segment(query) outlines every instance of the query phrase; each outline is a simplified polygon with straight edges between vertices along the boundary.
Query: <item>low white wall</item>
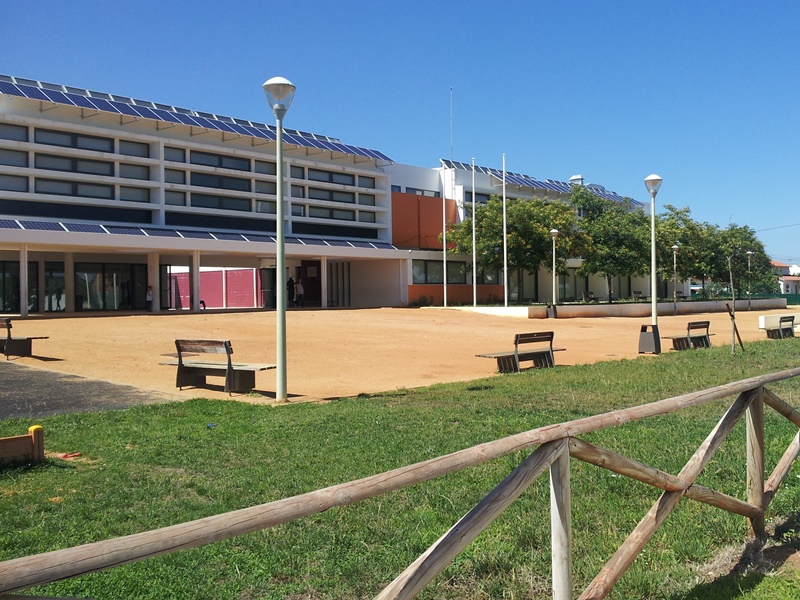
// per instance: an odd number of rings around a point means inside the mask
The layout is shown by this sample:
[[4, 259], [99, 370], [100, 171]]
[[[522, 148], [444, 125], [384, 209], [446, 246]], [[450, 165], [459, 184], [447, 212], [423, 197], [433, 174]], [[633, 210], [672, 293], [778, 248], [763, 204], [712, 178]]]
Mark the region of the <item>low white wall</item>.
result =
[[[641, 318], [650, 316], [652, 311], [651, 304], [647, 302], [610, 304], [604, 303], [591, 304], [559, 305], [557, 309], [557, 318], [614, 317], [632, 317]], [[678, 302], [675, 306], [675, 314], [682, 315], [701, 313], [726, 312], [726, 305], [731, 301], [720, 300], [716, 301], [698, 301]], [[751, 308], [758, 310], [785, 309], [787, 305], [785, 298], [774, 298], [770, 299], [751, 299]], [[673, 302], [658, 302], [657, 307], [657, 314], [664, 316], [673, 315]], [[546, 307], [529, 307], [529, 318], [547, 318]], [[736, 310], [746, 310], [748, 305], [746, 300], [736, 300]]]

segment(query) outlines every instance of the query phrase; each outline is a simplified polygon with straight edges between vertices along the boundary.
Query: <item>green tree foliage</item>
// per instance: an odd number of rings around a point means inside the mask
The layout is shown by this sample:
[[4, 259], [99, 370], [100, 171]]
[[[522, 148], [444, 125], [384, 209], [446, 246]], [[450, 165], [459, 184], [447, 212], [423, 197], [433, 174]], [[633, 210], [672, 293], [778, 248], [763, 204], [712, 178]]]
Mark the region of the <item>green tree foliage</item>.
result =
[[645, 274], [649, 269], [650, 243], [649, 220], [642, 210], [632, 207], [632, 201], [616, 202], [598, 197], [585, 187], [575, 186], [570, 197], [571, 204], [580, 210], [583, 217], [579, 222], [579, 227], [586, 239], [582, 265], [577, 272], [581, 275], [599, 274], [606, 278], [609, 302], [613, 301], [612, 294], [612, 278], [618, 276], [632, 276]]
[[[518, 199], [506, 199], [507, 254], [509, 271], [516, 269], [533, 273], [541, 267], [552, 268], [552, 238], [549, 230], [555, 228], [560, 232], [557, 241], [557, 270], [562, 270], [565, 259], [580, 256], [583, 246], [582, 237], [576, 229], [576, 216], [574, 210], [564, 202], [549, 202], [539, 199], [526, 200]], [[476, 239], [477, 261], [479, 269], [503, 269], [503, 203], [501, 198], [493, 195], [486, 204], [476, 206]], [[448, 227], [448, 245], [452, 244], [449, 251], [454, 254], [472, 255], [472, 219], [470, 214], [460, 223]], [[466, 266], [471, 270], [471, 262]]]

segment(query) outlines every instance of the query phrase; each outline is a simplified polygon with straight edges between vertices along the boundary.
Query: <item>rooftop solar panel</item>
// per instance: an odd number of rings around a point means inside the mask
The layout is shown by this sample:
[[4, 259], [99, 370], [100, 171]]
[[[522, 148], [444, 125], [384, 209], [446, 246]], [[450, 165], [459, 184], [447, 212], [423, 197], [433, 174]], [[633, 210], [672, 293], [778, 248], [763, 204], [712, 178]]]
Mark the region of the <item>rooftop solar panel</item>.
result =
[[254, 242], [259, 242], [274, 243], [276, 238], [269, 236], [264, 235], [252, 234], [245, 233], [244, 236], [247, 241]]
[[285, 243], [298, 244], [303, 245], [303, 240], [299, 238], [290, 236], [286, 236], [285, 239]]
[[140, 116], [136, 111], [132, 105], [123, 102], [111, 101], [110, 103], [118, 112], [122, 114], [126, 114], [130, 116], [138, 117]]
[[192, 239], [214, 239], [210, 232], [200, 231], [184, 231], [182, 230], [178, 232], [182, 237]]
[[98, 109], [102, 111], [115, 113], [118, 114], [119, 112], [109, 101], [101, 98], [92, 97], [91, 100], [92, 104]]
[[163, 121], [177, 123], [181, 122], [174, 113], [165, 110], [159, 109], [153, 109], [152, 112]]
[[21, 220], [19, 222], [22, 227], [27, 230], [56, 231], [64, 232], [64, 229], [60, 223], [54, 222]]
[[352, 246], [362, 248], [373, 248], [370, 242], [352, 241], [351, 242]]
[[180, 236], [177, 231], [173, 230], [166, 229], [150, 228], [143, 228], [143, 230], [148, 236], [167, 237], [172, 237], [179, 238]]
[[47, 97], [52, 101], [56, 103], [66, 104], [68, 105], [73, 104], [71, 100], [61, 91], [49, 90], [43, 91]]
[[107, 233], [101, 226], [96, 224], [78, 223], [62, 223], [66, 229], [70, 232], [91, 233]]
[[138, 104], [135, 108], [136, 112], [140, 114], [142, 117], [155, 120], [160, 120], [157, 114], [151, 109], [147, 107], [143, 106], [138, 106]]
[[35, 87], [27, 85], [22, 85], [18, 84], [18, 88], [26, 97], [39, 100], [49, 101], [49, 98], [39, 89]]
[[391, 244], [383, 242], [371, 242], [372, 246], [376, 248], [377, 249], [387, 249], [396, 250], [397, 248]]
[[240, 234], [220, 232], [212, 232], [213, 237], [219, 240], [232, 241], [245, 241], [244, 237]]
[[107, 225], [106, 224], [105, 228], [108, 232], [114, 234], [132, 235], [145, 236], [144, 232], [139, 228], [121, 226]]
[[348, 241], [344, 240], [324, 240], [329, 246], [336, 247], [350, 247], [350, 243]]
[[320, 239], [314, 238], [301, 238], [302, 243], [305, 245], [311, 245], [324, 246], [326, 245], [324, 241]]
[[0, 228], [5, 229], [21, 229], [20, 225], [16, 221], [12, 220], [4, 219], [0, 219]]
[[83, 96], [77, 94], [67, 93], [66, 95], [72, 103], [76, 105], [84, 108], [88, 108], [92, 109], [97, 110], [96, 106], [87, 98]]
[[4, 81], [0, 81], [0, 93], [15, 95], [22, 95], [20, 90], [12, 83]]

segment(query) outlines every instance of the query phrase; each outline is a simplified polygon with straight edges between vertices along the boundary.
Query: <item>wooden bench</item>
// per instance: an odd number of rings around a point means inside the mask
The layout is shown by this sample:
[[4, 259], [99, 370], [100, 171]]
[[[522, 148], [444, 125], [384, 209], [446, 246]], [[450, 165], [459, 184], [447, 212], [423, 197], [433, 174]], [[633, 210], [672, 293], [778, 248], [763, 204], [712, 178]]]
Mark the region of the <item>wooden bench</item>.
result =
[[636, 290], [632, 292], [632, 299], [635, 301], [643, 300], [646, 298], [641, 291]]
[[795, 337], [794, 330], [796, 320], [800, 320], [800, 315], [792, 314], [785, 314], [783, 315], [765, 315], [759, 316], [759, 329], [765, 330], [766, 334], [769, 339], [782, 339], [791, 337]]
[[661, 336], [665, 339], [671, 339], [674, 350], [683, 350], [693, 348], [710, 348], [710, 335], [709, 331], [710, 321], [695, 321], [688, 323], [686, 334], [677, 336]]
[[0, 324], [0, 328], [5, 328], [7, 332], [6, 340], [0, 340], [6, 359], [11, 355], [23, 357], [28, 357], [32, 356], [32, 340], [37, 339], [49, 339], [49, 336], [13, 337], [11, 336], [12, 324], [10, 318], [4, 318]]
[[587, 291], [589, 292], [582, 292], [582, 296], [583, 302], [587, 303], [596, 301], [597, 299], [591, 291]]
[[[229, 393], [234, 392], [250, 393], [255, 387], [255, 372], [276, 368], [271, 364], [249, 364], [233, 363], [231, 359], [233, 351], [230, 341], [210, 340], [175, 340], [177, 352], [177, 357], [172, 360], [163, 362], [159, 364], [177, 366], [176, 385], [179, 389], [186, 386], [201, 387], [206, 386], [206, 376], [217, 376], [225, 378], [224, 390]], [[186, 360], [185, 355], [210, 354], [225, 355], [224, 360]]]
[[[564, 351], [564, 348], [553, 348], [554, 331], [546, 332], [523, 333], [515, 335], [514, 344], [514, 349], [509, 351], [479, 354], [476, 356], [496, 359], [498, 371], [502, 373], [521, 372], [520, 363], [524, 361], [533, 361], [532, 368], [546, 368], [555, 366], [554, 351]], [[520, 350], [520, 346], [530, 344], [546, 344], [546, 346], [534, 349], [526, 348]]]

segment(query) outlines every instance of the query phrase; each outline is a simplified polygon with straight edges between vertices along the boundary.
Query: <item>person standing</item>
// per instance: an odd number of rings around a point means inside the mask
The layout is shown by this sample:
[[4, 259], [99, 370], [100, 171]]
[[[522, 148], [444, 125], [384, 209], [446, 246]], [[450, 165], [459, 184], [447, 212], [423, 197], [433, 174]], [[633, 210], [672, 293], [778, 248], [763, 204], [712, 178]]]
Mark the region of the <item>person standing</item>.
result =
[[292, 277], [290, 276], [287, 282], [287, 286], [288, 304], [289, 306], [294, 305], [295, 291], [295, 283]]
[[151, 286], [147, 286], [146, 293], [146, 312], [152, 312], [153, 298], [153, 290]]
[[296, 306], [301, 307], [303, 306], [304, 298], [304, 290], [301, 277], [300, 279], [299, 277], [296, 286]]

